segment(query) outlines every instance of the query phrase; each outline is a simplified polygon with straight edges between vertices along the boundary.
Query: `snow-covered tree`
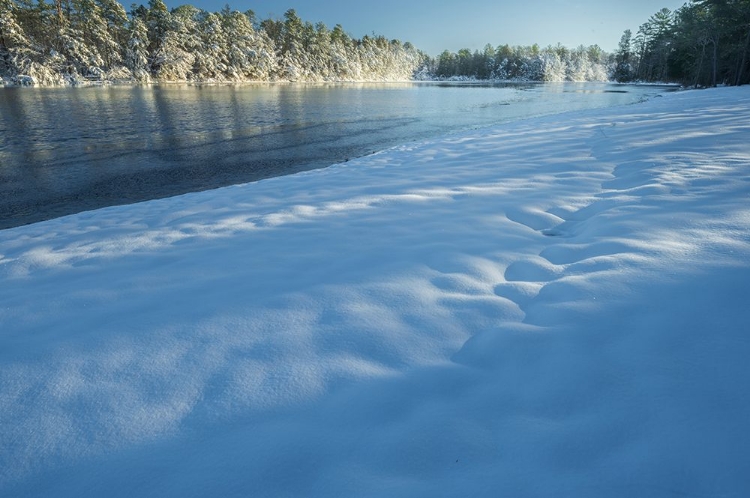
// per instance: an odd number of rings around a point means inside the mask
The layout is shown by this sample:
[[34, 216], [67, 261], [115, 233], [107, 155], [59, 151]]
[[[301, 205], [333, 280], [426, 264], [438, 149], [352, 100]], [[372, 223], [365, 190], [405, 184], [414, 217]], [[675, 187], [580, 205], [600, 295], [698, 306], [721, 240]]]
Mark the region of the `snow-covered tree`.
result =
[[320, 22], [315, 25], [314, 31], [311, 25], [306, 25], [305, 36], [304, 42], [306, 46], [306, 50], [309, 54], [307, 61], [311, 72], [316, 75], [316, 79], [328, 80], [337, 79], [332, 69], [332, 60], [331, 47], [332, 45], [331, 32], [324, 23]]
[[130, 20], [130, 25], [127, 30], [127, 40], [124, 52], [123, 61], [126, 67], [131, 73], [133, 79], [138, 82], [146, 83], [150, 81], [150, 72], [148, 48], [148, 29], [145, 23], [140, 17], [135, 16]]
[[104, 19], [100, 6], [93, 0], [73, 0], [74, 10], [70, 17], [71, 33], [80, 38], [88, 48], [89, 58], [87, 68], [88, 72], [102, 74], [105, 68], [121, 63], [121, 52], [120, 41], [114, 38], [110, 32], [108, 22]]
[[6, 49], [25, 41], [25, 34], [15, 17], [15, 4], [10, 0], [0, 0], [0, 49]]
[[361, 68], [355, 42], [348, 36], [341, 25], [337, 24], [330, 33], [330, 38], [331, 42], [329, 56], [329, 62], [333, 78], [340, 80], [360, 80]]
[[99, 7], [101, 15], [106, 25], [109, 43], [104, 45], [100, 50], [105, 61], [105, 63], [111, 70], [117, 66], [122, 66], [124, 62], [123, 57], [124, 52], [123, 48], [127, 38], [127, 31], [128, 17], [122, 5], [118, 2], [114, 0], [95, 0], [97, 6]]
[[306, 79], [307, 74], [306, 61], [306, 56], [303, 45], [303, 30], [304, 26], [302, 21], [297, 15], [295, 9], [288, 9], [284, 15], [285, 19], [282, 26], [280, 36], [280, 43], [277, 47], [278, 54], [280, 58], [278, 70], [278, 77], [282, 79], [294, 81]]
[[558, 52], [550, 50], [551, 51], [545, 51], [540, 57], [542, 72], [542, 80], [546, 82], [561, 82], [566, 80], [566, 64]]
[[0, 76], [5, 75], [12, 77], [16, 76], [21, 72], [23, 67], [28, 65], [35, 55], [30, 43], [23, 29], [16, 20], [15, 13], [15, 4], [10, 0], [0, 0]]
[[194, 56], [193, 77], [201, 81], [207, 81], [224, 80], [229, 71], [228, 51], [229, 43], [228, 38], [225, 34], [221, 19], [218, 15], [210, 13], [202, 17], [203, 19], [199, 26], [200, 40], [200, 49], [194, 52]]
[[[149, 31], [150, 46], [154, 47], [150, 53], [151, 71], [153, 78], [162, 81], [187, 81], [193, 79], [196, 59], [203, 47], [200, 35], [198, 19], [204, 12], [190, 5], [180, 6], [171, 13], [162, 11], [159, 7], [160, 0], [151, 0], [153, 15], [152, 25]], [[153, 40], [151, 36], [159, 36], [158, 40]]]
[[609, 57], [597, 44], [587, 47], [586, 52], [589, 62], [585, 81], [593, 81], [604, 82], [610, 80], [611, 69], [609, 63]]
[[236, 81], [249, 80], [264, 80], [268, 78], [269, 68], [262, 60], [264, 52], [268, 53], [268, 47], [264, 46], [264, 40], [256, 33], [248, 16], [237, 11], [230, 11], [226, 8], [222, 13], [222, 24], [226, 39], [226, 74], [228, 78]]

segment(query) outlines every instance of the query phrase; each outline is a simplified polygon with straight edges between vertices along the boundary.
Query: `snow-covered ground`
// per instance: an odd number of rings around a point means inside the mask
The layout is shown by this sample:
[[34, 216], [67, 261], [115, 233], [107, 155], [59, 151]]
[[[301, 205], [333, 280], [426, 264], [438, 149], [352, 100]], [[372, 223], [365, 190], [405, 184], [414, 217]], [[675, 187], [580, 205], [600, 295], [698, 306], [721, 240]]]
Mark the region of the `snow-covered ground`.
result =
[[0, 232], [0, 496], [223, 496], [268, 497], [330, 496], [429, 497], [444, 496], [743, 497], [750, 491], [750, 87], [672, 93], [643, 104], [534, 119], [405, 146], [325, 169], [218, 190], [85, 213]]

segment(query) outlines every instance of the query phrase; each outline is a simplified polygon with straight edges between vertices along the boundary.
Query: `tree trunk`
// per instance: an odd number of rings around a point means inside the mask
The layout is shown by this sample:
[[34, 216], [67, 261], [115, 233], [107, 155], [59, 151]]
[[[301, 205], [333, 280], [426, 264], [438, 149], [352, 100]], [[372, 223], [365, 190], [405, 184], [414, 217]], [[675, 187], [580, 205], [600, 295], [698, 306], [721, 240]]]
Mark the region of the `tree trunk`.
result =
[[712, 40], [713, 46], [713, 59], [712, 82], [712, 86], [715, 87], [717, 86], [718, 61], [718, 37]]
[[702, 43], [702, 50], [698, 67], [696, 74], [694, 85], [697, 89], [698, 85], [699, 79], [702, 72], [703, 64], [705, 56], [706, 43]]
[[739, 69], [736, 80], [736, 86], [742, 85], [742, 78], [744, 71], [747, 59], [748, 48], [750, 47], [750, 29], [749, 27], [745, 42], [742, 59]]
[[638, 61], [638, 65], [636, 71], [637, 75], [636, 79], [641, 80], [643, 80], [643, 65], [646, 51], [645, 49], [645, 45], [643, 46], [641, 50], [640, 56]]

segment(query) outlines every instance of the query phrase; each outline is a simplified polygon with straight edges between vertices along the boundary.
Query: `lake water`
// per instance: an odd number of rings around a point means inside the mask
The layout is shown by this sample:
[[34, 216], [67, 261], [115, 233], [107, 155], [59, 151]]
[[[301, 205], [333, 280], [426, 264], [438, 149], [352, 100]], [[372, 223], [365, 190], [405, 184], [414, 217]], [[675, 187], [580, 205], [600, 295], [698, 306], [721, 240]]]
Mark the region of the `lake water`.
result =
[[8, 228], [96, 208], [182, 194], [323, 167], [395, 145], [457, 131], [545, 114], [633, 103], [663, 92], [666, 88], [585, 83], [496, 85], [427, 83], [399, 84], [327, 84], [323, 85], [267, 84], [232, 86], [122, 86], [71, 88], [0, 88], [0, 229]]

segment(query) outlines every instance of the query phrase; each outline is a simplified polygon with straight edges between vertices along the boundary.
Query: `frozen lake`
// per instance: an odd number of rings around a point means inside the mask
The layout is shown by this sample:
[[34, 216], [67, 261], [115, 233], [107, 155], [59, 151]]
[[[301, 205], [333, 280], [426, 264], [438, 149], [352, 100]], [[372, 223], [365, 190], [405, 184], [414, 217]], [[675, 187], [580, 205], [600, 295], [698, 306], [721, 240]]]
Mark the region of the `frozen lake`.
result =
[[582, 83], [497, 85], [430, 83], [404, 83], [396, 84], [267, 84], [232, 86], [128, 86], [69, 88], [0, 88], [0, 230], [87, 210], [199, 191], [327, 166], [406, 142], [497, 123], [560, 112], [633, 103], [665, 91], [664, 87]]

